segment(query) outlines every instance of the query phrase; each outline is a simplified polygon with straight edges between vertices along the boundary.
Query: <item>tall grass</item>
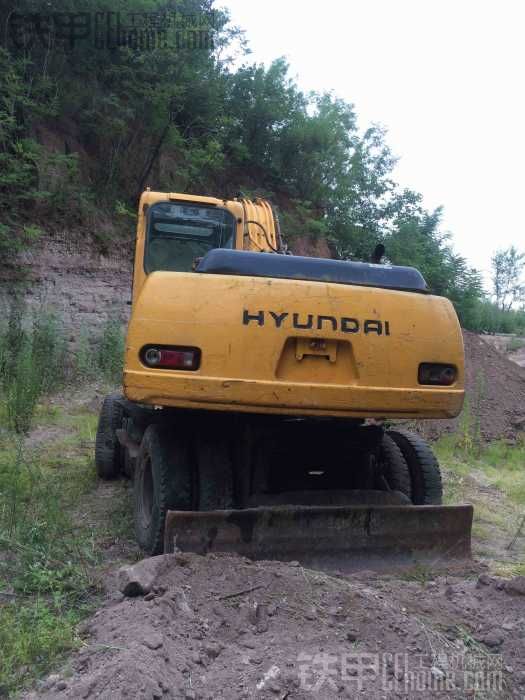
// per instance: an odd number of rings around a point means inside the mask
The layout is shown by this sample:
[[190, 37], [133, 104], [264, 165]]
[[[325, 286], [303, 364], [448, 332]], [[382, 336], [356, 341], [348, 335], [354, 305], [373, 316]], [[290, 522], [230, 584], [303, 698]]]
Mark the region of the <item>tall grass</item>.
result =
[[63, 443], [50, 448], [40, 446], [37, 451], [24, 444], [24, 436], [7, 434], [0, 439], [0, 586], [5, 598], [0, 601], [0, 687], [7, 693], [14, 692], [30, 679], [48, 670], [58, 655], [77, 644], [76, 624], [87, 614], [90, 603], [90, 592], [96, 590], [91, 570], [97, 559], [90, 531], [76, 522], [73, 513], [95, 481], [92, 459], [76, 454], [77, 450]]
[[121, 323], [117, 319], [108, 318], [104, 323], [99, 331], [94, 334], [85, 329], [81, 331], [73, 363], [75, 376], [81, 381], [102, 380], [113, 386], [120, 386], [122, 379], [124, 352], [124, 336]]
[[7, 421], [10, 429], [19, 435], [27, 434], [30, 430], [38, 401], [44, 395], [63, 386], [66, 375], [66, 339], [59, 320], [50, 312], [40, 309], [29, 320], [21, 304], [15, 301], [9, 312], [7, 325], [0, 335], [0, 368], [2, 377], [1, 386]]
[[109, 383], [116, 384], [120, 384], [122, 379], [122, 374], [124, 351], [124, 338], [121, 324], [115, 319], [109, 318], [102, 327], [102, 331], [98, 338], [96, 358], [98, 367], [102, 375]]
[[120, 324], [111, 320], [105, 323], [97, 336], [81, 338], [79, 353], [68, 352], [66, 337], [59, 319], [46, 308], [30, 313], [15, 299], [0, 325], [0, 588], [9, 602], [0, 599], [0, 697], [21, 687], [27, 679], [46, 671], [57, 655], [77, 644], [76, 624], [84, 614], [93, 582], [90, 570], [96, 559], [91, 533], [76, 524], [73, 514], [84, 494], [96, 481], [91, 457], [74, 455], [86, 424], [94, 436], [97, 416], [83, 415], [75, 438], [77, 445], [58, 444], [56, 456], [40, 448], [37, 452], [31, 448], [31, 432], [46, 397], [68, 386], [68, 382], [99, 379], [114, 385], [120, 382], [124, 343]]
[[15, 300], [6, 314], [7, 320], [0, 324], [0, 399], [6, 411], [10, 429], [19, 434], [27, 434], [31, 428], [33, 418], [38, 401], [45, 395], [55, 393], [71, 382], [77, 383], [85, 381], [100, 380], [112, 386], [121, 385], [124, 353], [124, 335], [121, 323], [117, 319], [108, 318], [97, 332], [82, 329], [76, 346], [68, 351], [66, 336], [61, 321], [52, 311], [42, 308], [30, 314], [19, 301]]
[[481, 430], [481, 423], [480, 419], [481, 409], [481, 404], [486, 392], [486, 379], [484, 373], [480, 372], [476, 375], [476, 386], [474, 391], [465, 400], [464, 406], [460, 418], [458, 429], [454, 440], [456, 448], [462, 451], [465, 456], [477, 457], [480, 455], [484, 445]]

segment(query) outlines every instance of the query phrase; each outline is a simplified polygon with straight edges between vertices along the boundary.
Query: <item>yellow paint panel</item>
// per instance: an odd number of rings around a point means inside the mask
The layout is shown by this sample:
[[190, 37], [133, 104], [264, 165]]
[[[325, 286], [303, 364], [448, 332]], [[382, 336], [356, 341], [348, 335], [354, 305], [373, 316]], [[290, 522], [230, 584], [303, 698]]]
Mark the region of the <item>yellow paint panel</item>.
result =
[[[462, 407], [464, 378], [462, 337], [454, 310], [448, 300], [428, 295], [331, 283], [187, 273], [155, 272], [148, 276], [134, 306], [127, 339], [125, 393], [130, 399], [163, 405], [203, 407], [280, 413], [373, 416], [449, 417], [456, 415]], [[197, 372], [146, 369], [140, 362], [139, 353], [142, 346], [150, 343], [197, 346], [202, 350], [202, 364]], [[438, 362], [457, 365], [458, 379], [454, 387], [421, 387], [416, 379], [420, 362]], [[296, 358], [297, 338], [337, 342], [336, 362], [320, 357]], [[318, 319], [327, 315], [336, 319], [337, 330]], [[287, 313], [278, 328], [274, 319]], [[366, 322], [377, 331], [365, 333]]]

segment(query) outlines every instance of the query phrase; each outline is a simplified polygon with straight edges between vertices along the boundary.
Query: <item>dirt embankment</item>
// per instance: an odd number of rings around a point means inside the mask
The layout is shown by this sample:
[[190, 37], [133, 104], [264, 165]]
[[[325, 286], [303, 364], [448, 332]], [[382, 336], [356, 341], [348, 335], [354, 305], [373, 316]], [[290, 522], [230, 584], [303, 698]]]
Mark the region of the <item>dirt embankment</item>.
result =
[[[515, 363], [480, 336], [468, 331], [463, 331], [465, 350], [467, 411], [471, 431], [478, 431], [483, 439], [490, 440], [503, 438], [514, 439], [525, 430], [525, 369]], [[417, 427], [428, 436], [434, 438], [444, 433], [457, 430], [462, 417], [453, 420], [439, 421], [429, 421]], [[467, 416], [463, 415], [463, 421], [467, 421]]]
[[508, 356], [512, 361], [520, 366], [525, 368], [525, 345], [517, 350], [508, 353]]
[[305, 569], [295, 563], [256, 562], [230, 555], [168, 555], [143, 561], [121, 576], [119, 588], [140, 594], [130, 597], [116, 593], [84, 628], [85, 646], [73, 657], [71, 676], [50, 676], [32, 698], [100, 698], [115, 700], [122, 698], [246, 699], [251, 698], [308, 699], [412, 697], [430, 698], [521, 698], [525, 691], [525, 577], [507, 581], [479, 573], [479, 567], [418, 580], [363, 572], [350, 576], [330, 575]]

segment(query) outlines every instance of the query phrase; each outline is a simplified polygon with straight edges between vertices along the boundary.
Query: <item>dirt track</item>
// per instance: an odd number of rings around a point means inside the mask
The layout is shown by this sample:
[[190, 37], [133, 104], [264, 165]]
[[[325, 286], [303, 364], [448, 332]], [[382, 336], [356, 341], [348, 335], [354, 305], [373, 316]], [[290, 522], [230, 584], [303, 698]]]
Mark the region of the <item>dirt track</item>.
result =
[[525, 693], [525, 578], [521, 579], [522, 594], [512, 591], [510, 583], [481, 574], [478, 566], [450, 572], [415, 571], [412, 578], [379, 577], [371, 571], [344, 577], [318, 573], [296, 565], [273, 562], [254, 562], [229, 555], [169, 555], [148, 560], [147, 569], [159, 568], [151, 593], [128, 598], [116, 592], [116, 582], [112, 581], [113, 596], [84, 629], [85, 646], [73, 659], [71, 677], [51, 676], [34, 698], [170, 699], [269, 698], [304, 700], [311, 698], [471, 698], [477, 682], [476, 698], [522, 698]]

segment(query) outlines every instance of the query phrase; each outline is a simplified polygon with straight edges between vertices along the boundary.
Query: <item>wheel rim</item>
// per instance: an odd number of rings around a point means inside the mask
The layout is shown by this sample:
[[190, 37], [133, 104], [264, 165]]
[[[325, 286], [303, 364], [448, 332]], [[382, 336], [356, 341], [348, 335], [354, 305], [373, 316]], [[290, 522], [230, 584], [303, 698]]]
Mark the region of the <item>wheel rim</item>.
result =
[[152, 520], [153, 500], [154, 502], [153, 493], [153, 477], [152, 473], [151, 460], [148, 456], [144, 461], [144, 466], [141, 472], [141, 487], [140, 510], [140, 515], [142, 523], [145, 528], [148, 528]]

